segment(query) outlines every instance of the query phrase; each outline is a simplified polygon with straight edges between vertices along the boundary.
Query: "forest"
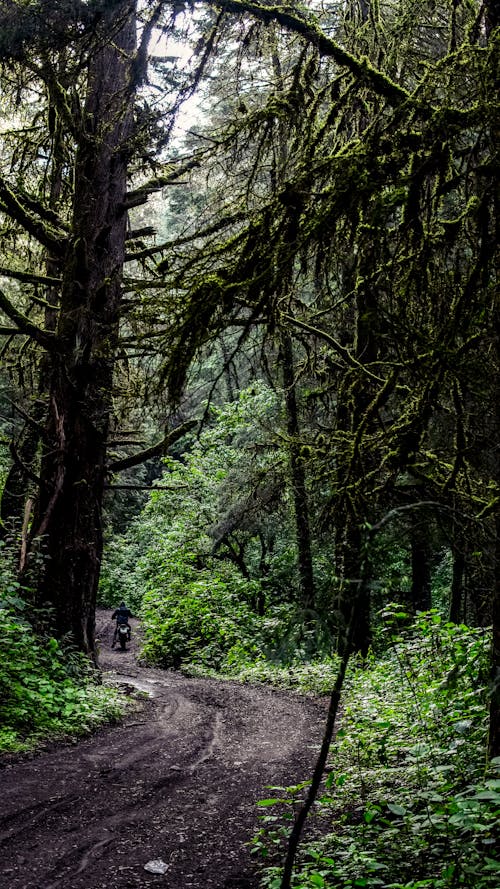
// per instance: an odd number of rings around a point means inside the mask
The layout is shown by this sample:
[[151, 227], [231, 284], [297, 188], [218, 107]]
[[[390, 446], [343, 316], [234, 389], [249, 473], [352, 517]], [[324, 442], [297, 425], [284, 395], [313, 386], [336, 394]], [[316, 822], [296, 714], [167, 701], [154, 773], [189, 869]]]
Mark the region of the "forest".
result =
[[[85, 734], [123, 715], [124, 699], [100, 672], [95, 609], [112, 610], [123, 600], [142, 624], [141, 663], [188, 676], [261, 684], [330, 700], [314, 773], [255, 800], [261, 825], [251, 842], [263, 889], [456, 889], [496, 889], [500, 868], [496, 846], [500, 815], [500, 304], [498, 285], [500, 14], [499, 0], [290, 0], [2, 0], [0, 21], [0, 755], [21, 755], [46, 739]], [[315, 826], [300, 843], [306, 820]]]

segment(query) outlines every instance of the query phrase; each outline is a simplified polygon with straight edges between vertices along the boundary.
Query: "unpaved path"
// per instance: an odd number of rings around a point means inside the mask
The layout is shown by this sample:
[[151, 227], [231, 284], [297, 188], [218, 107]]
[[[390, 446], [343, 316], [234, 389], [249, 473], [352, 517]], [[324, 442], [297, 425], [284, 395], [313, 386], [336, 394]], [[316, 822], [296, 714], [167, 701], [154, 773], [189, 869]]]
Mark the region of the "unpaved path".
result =
[[[309, 776], [321, 735], [324, 711], [320, 704], [289, 694], [229, 682], [187, 679], [176, 673], [140, 668], [135, 660], [134, 640], [130, 652], [111, 651], [109, 613], [98, 614], [98, 629], [101, 639], [101, 665], [111, 679], [146, 691], [152, 696], [120, 726], [108, 728], [77, 744], [60, 745], [23, 761], [0, 763], [0, 888], [5, 889], [106, 889], [155, 886], [179, 889], [257, 889], [256, 863], [245, 844], [259, 829], [257, 799], [274, 795], [265, 785], [291, 784]], [[158, 858], [169, 865], [165, 875], [148, 874], [143, 865]]]

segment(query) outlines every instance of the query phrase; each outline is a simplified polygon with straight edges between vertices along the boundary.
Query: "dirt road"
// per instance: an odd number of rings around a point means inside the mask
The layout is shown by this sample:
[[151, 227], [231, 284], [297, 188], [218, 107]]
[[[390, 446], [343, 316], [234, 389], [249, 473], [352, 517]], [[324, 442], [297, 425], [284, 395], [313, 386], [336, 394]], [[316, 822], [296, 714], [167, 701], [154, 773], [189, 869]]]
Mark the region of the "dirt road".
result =
[[[135, 660], [135, 642], [130, 652], [111, 651], [109, 614], [99, 614], [98, 629], [101, 639], [101, 664], [110, 679], [146, 691], [150, 698], [120, 726], [110, 727], [77, 744], [61, 745], [27, 760], [4, 764], [0, 769], [1, 791], [0, 824], [0, 888], [7, 889], [109, 889], [116, 887], [166, 887], [178, 889], [257, 889], [256, 863], [245, 844], [259, 829], [257, 799], [274, 795], [265, 785], [291, 784], [309, 775], [321, 734], [324, 710], [313, 702], [289, 694], [227, 682], [187, 679], [176, 673], [140, 668]], [[143, 868], [149, 861], [159, 859], [169, 867], [163, 875], [151, 874]]]

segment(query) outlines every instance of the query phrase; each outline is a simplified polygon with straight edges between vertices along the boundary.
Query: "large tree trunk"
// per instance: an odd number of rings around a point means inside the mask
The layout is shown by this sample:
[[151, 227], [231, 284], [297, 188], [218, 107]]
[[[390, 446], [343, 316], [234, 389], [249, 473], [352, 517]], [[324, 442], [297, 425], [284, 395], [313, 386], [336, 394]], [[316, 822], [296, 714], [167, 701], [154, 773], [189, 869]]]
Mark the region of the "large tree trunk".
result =
[[42, 458], [40, 502], [33, 535], [40, 542], [44, 561], [37, 588], [38, 601], [54, 607], [56, 632], [60, 636], [70, 633], [80, 649], [94, 653], [95, 601], [102, 554], [102, 505], [113, 372], [118, 328], [125, 241], [128, 143], [132, 131], [133, 59], [136, 46], [135, 0], [126, 0], [109, 14], [108, 30], [116, 35], [97, 49], [90, 64], [82, 130], [75, 165], [75, 189], [72, 231], [64, 266], [58, 337], [63, 349], [54, 359], [50, 382], [47, 445]]
[[337, 616], [339, 625], [339, 639], [338, 650], [341, 651], [344, 644], [348, 626], [352, 615], [353, 601], [355, 600], [355, 618], [351, 634], [352, 652], [359, 652], [363, 658], [367, 655], [372, 642], [371, 631], [371, 599], [368, 583], [361, 584], [361, 572], [369, 570], [367, 556], [362, 549], [362, 534], [359, 520], [346, 509], [340, 507], [337, 511], [336, 532], [336, 572], [339, 584], [336, 605]]
[[494, 566], [491, 602], [492, 641], [491, 675], [490, 680], [491, 690], [488, 753], [491, 758], [500, 757], [500, 503], [498, 493], [500, 489], [500, 456], [498, 452], [498, 443], [500, 439], [500, 309], [496, 306], [496, 328], [495, 332], [496, 362], [494, 385], [495, 407], [495, 440], [496, 444], [495, 455], [494, 480], [496, 487], [496, 501], [494, 513]]
[[491, 678], [490, 718], [488, 751], [491, 758], [500, 756], [500, 507], [497, 506], [495, 522], [496, 538], [496, 547], [495, 560], [496, 564], [495, 581], [492, 599], [492, 616], [493, 632]]

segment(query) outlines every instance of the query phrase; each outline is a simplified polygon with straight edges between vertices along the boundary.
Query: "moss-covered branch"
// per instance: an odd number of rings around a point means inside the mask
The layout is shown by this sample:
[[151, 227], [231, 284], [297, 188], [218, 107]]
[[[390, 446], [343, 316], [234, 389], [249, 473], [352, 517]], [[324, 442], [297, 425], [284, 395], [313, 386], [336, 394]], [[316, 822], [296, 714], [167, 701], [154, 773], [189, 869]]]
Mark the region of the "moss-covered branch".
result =
[[161, 441], [150, 447], [132, 456], [115, 461], [109, 465], [108, 470], [110, 473], [114, 473], [123, 471], [139, 465], [150, 459], [166, 454], [169, 447], [198, 425], [198, 420], [190, 420], [173, 430], [167, 433]]
[[200, 166], [200, 158], [195, 157], [182, 164], [178, 164], [174, 163], [168, 164], [163, 175], [154, 178], [145, 183], [135, 190], [128, 193], [126, 199], [123, 209], [127, 210], [146, 203], [149, 197], [169, 185], [175, 185], [180, 178], [188, 172]]
[[34, 213], [28, 203], [32, 205], [32, 201], [25, 201], [20, 193], [16, 193], [0, 176], [0, 207], [12, 218], [21, 225], [23, 229], [45, 247], [57, 255], [61, 255], [65, 241], [65, 234], [58, 231], [52, 226], [42, 221], [39, 215]]
[[36, 284], [49, 287], [58, 287], [61, 283], [61, 279], [53, 277], [29, 273], [14, 269], [11, 269], [4, 266], [0, 266], [0, 277], [6, 277], [26, 283]]
[[337, 64], [350, 70], [355, 76], [368, 85], [378, 94], [384, 96], [395, 106], [410, 99], [410, 93], [373, 65], [367, 57], [357, 57], [350, 53], [323, 32], [314, 16], [308, 15], [304, 17], [281, 6], [263, 6], [250, 0], [209, 0], [210, 5], [215, 5], [229, 12], [238, 14], [247, 13], [266, 23], [275, 21], [288, 30], [300, 35], [316, 48], [321, 55], [332, 58]]
[[54, 333], [46, 331], [39, 327], [25, 315], [14, 307], [6, 295], [0, 289], [0, 310], [4, 312], [7, 317], [16, 324], [19, 333], [25, 334], [35, 341], [45, 349], [49, 351], [58, 351], [58, 340]]

